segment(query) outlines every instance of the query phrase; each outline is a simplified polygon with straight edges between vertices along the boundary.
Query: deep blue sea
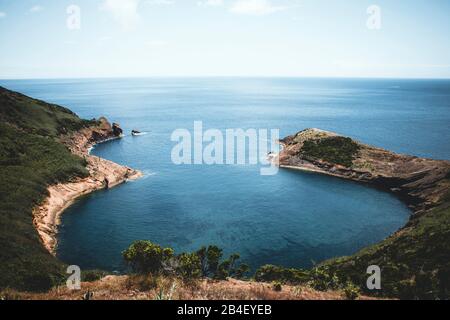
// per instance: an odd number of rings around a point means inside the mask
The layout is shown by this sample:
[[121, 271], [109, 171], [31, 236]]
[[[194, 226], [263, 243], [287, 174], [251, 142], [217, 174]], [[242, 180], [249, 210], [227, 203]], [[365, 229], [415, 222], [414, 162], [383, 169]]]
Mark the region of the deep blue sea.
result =
[[[127, 134], [123, 139], [99, 145], [93, 150], [93, 154], [142, 170], [145, 174], [144, 178], [107, 191], [101, 191], [82, 198], [64, 213], [59, 235], [58, 256], [65, 262], [87, 268], [102, 268], [113, 271], [124, 269], [120, 253], [134, 240], [147, 239], [165, 246], [172, 246], [177, 252], [197, 250], [202, 245], [217, 244], [228, 254], [236, 252], [254, 268], [268, 263], [294, 267], [306, 267], [331, 257], [351, 254], [363, 247], [381, 240], [405, 224], [411, 212], [398, 200], [389, 194], [358, 184], [321, 175], [283, 170], [274, 176], [261, 176], [257, 165], [238, 166], [206, 165], [173, 165], [170, 152], [175, 144], [170, 138], [175, 129], [184, 128], [192, 130], [194, 121], [201, 120], [205, 128], [279, 129], [282, 137], [310, 127], [334, 131], [368, 143], [398, 152], [440, 159], [450, 159], [450, 80], [293, 79], [287, 78], [155, 78], [145, 79], [45, 80], [0, 81], [0, 85], [34, 97], [66, 106], [84, 118], [105, 116], [112, 121], [119, 122]], [[130, 136], [131, 129], [138, 129], [148, 134], [137, 137]]]

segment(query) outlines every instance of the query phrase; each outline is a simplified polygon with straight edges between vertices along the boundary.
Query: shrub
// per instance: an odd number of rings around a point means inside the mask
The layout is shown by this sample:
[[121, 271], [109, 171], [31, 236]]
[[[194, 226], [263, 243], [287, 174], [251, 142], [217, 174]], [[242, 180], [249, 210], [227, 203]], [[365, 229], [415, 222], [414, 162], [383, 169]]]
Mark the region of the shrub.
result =
[[244, 263], [243, 264], [239, 264], [241, 265], [237, 268], [235, 270], [233, 277], [235, 277], [237, 279], [241, 279], [245, 277], [245, 273], [246, 275], [250, 270], [250, 266]]
[[210, 276], [214, 276], [216, 275], [220, 260], [223, 254], [221, 249], [216, 246], [209, 246], [208, 248], [204, 247], [197, 251], [197, 254], [200, 260], [201, 265], [202, 275], [206, 277]]
[[305, 283], [309, 280], [309, 275], [307, 271], [302, 270], [298, 269], [286, 268], [281, 267], [272, 265], [266, 265], [261, 267], [256, 271], [255, 276], [255, 281], [265, 282], [269, 282], [278, 281], [296, 284]]
[[282, 284], [279, 282], [277, 281], [273, 283], [273, 290], [277, 292], [281, 292], [282, 290]]
[[107, 275], [108, 274], [104, 271], [100, 270], [89, 270], [85, 271], [82, 271], [81, 277], [83, 282], [93, 282], [99, 280]]
[[321, 268], [315, 268], [310, 271], [310, 286], [315, 289], [320, 291], [324, 291], [332, 289], [338, 289], [340, 286], [340, 281], [338, 277], [333, 273], [328, 270], [328, 268], [323, 267]]
[[347, 283], [344, 289], [344, 294], [345, 292], [346, 299], [351, 300], [356, 300], [358, 297], [360, 293], [359, 289], [353, 284], [349, 282], [350, 283]]
[[149, 241], [145, 241], [141, 240], [133, 243], [128, 249], [123, 252], [123, 256], [125, 261], [132, 270], [133, 272], [146, 274], [148, 273], [157, 274], [164, 270], [163, 269], [173, 257], [174, 253], [173, 249], [169, 248], [164, 248]]
[[176, 273], [184, 279], [189, 280], [200, 278], [202, 274], [200, 258], [196, 253], [183, 253], [177, 257], [177, 262]]
[[342, 165], [348, 167], [352, 166], [354, 157], [356, 156], [360, 148], [359, 145], [349, 138], [343, 137], [329, 137], [317, 140], [309, 140], [305, 142], [301, 150], [302, 154], [307, 157], [324, 160], [330, 163]]
[[202, 276], [207, 277], [211, 277], [217, 279], [225, 279], [228, 277], [233, 276], [239, 278], [244, 277], [242, 276], [250, 270], [249, 266], [245, 264], [238, 265], [237, 267], [236, 263], [240, 258], [240, 254], [233, 254], [227, 259], [222, 262], [220, 262], [223, 255], [223, 251], [219, 247], [212, 245], [208, 247], [203, 247], [196, 252], [197, 256], [198, 256], [200, 261], [201, 269]]
[[140, 240], [132, 243], [128, 249], [123, 252], [123, 258], [132, 271], [138, 274], [158, 274], [162, 272], [180, 277], [185, 281], [195, 280], [203, 276], [222, 280], [232, 276], [239, 278], [250, 270], [249, 266], [245, 264], [237, 265], [237, 262], [240, 258], [239, 254], [233, 254], [227, 259], [221, 262], [222, 253], [222, 249], [216, 246], [203, 247], [198, 251], [191, 253], [182, 253], [176, 256], [172, 248], [164, 248], [149, 241]]

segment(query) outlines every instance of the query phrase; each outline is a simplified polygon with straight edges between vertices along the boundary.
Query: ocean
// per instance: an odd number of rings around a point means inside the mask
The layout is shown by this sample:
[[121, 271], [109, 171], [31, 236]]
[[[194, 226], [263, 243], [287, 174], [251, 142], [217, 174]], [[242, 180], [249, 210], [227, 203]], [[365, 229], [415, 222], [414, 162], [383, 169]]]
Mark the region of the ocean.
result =
[[[120, 253], [134, 240], [143, 239], [174, 248], [176, 252], [193, 251], [205, 245], [215, 244], [223, 248], [226, 255], [237, 252], [253, 269], [265, 264], [274, 264], [289, 267], [307, 268], [325, 259], [354, 253], [366, 246], [380, 241], [404, 225], [411, 214], [404, 204], [390, 194], [359, 184], [316, 174], [284, 170], [273, 176], [261, 176], [258, 165], [174, 165], [170, 153], [176, 143], [170, 140], [175, 129], [193, 129], [194, 121], [202, 121], [205, 129], [279, 129], [281, 138], [312, 127], [336, 132], [364, 142], [397, 152], [438, 159], [450, 159], [450, 80], [253, 78], [144, 78], [130, 79], [0, 80], [0, 85], [40, 99], [66, 106], [85, 119], [106, 116], [109, 120], [120, 123], [125, 133], [125, 138], [98, 145], [92, 152], [97, 155], [143, 171], [145, 175], [142, 179], [89, 195], [79, 200], [63, 214], [58, 240], [57, 256], [66, 263], [79, 265], [83, 269], [97, 268], [113, 271], [125, 270]], [[130, 135], [132, 128], [146, 133], [139, 136]]]

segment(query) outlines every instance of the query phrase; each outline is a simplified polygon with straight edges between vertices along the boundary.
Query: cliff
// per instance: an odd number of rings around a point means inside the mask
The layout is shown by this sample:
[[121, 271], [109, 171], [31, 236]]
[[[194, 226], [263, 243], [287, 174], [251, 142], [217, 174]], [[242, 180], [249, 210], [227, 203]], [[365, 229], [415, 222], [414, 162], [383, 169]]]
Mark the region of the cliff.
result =
[[143, 175], [141, 172], [89, 154], [89, 149], [98, 143], [117, 138], [123, 132], [116, 123], [113, 127], [105, 118], [101, 118], [96, 126], [85, 128], [61, 138], [62, 143], [66, 145], [72, 153], [85, 159], [87, 168], [89, 175], [84, 178], [79, 178], [69, 182], [52, 185], [48, 187], [48, 196], [41, 205], [37, 206], [33, 212], [33, 222], [45, 247], [50, 253], [55, 254], [57, 228], [60, 222], [60, 216], [66, 208], [72, 204], [74, 200], [84, 195], [101, 189], [113, 187], [126, 181], [136, 179]]
[[138, 172], [102, 159], [88, 155], [88, 149], [94, 144], [120, 135], [121, 131], [119, 126], [110, 125], [105, 119], [95, 120], [84, 120], [68, 109], [58, 105], [46, 102], [0, 87], [0, 262], [0, 289], [13, 288], [29, 291], [40, 291], [49, 289], [66, 278], [65, 265], [51, 254], [56, 243], [54, 238], [59, 215], [76, 197], [107, 186], [111, 187], [126, 180], [139, 176]]
[[280, 167], [285, 168], [311, 171], [368, 184], [395, 194], [411, 208], [413, 213], [407, 225], [387, 239], [376, 245], [365, 249], [351, 257], [338, 258], [322, 263], [322, 267], [344, 279], [350, 279], [365, 291], [366, 270], [369, 265], [379, 265], [382, 269], [383, 289], [377, 294], [413, 298], [448, 298], [450, 294], [450, 250], [448, 246], [450, 242], [450, 162], [397, 154], [380, 148], [373, 147], [333, 133], [317, 129], [308, 129], [280, 140], [283, 149], [279, 155]]

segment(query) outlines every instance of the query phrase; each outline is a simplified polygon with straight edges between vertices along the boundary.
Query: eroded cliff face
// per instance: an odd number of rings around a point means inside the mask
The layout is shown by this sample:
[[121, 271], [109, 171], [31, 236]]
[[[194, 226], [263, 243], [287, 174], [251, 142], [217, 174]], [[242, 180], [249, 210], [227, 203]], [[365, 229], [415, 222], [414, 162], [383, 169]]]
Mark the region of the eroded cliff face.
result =
[[113, 139], [120, 137], [121, 130], [118, 124], [114, 124], [114, 130], [112, 125], [108, 121], [106, 118], [103, 117], [98, 120], [98, 124], [94, 126], [80, 130], [74, 134], [66, 135], [61, 137], [61, 142], [67, 146], [71, 152], [82, 157], [88, 154], [91, 147], [97, 143], [100, 143], [108, 140]]
[[[280, 141], [283, 147], [279, 155], [279, 162], [281, 167], [313, 171], [352, 180], [371, 184], [397, 194], [417, 213], [419, 213], [440, 201], [449, 189], [450, 162], [446, 161], [427, 159], [412, 156], [396, 154], [386, 150], [367, 145], [351, 140], [355, 145], [357, 150], [351, 158], [351, 165], [343, 165], [312, 156], [305, 149], [305, 143], [316, 143], [327, 140], [331, 141], [341, 136], [334, 133], [316, 129], [308, 129], [291, 136], [287, 137]], [[336, 150], [328, 148], [322, 152], [332, 152], [334, 157], [340, 151], [338, 146]]]
[[112, 126], [105, 118], [101, 118], [97, 126], [82, 129], [74, 134], [62, 137], [61, 140], [69, 149], [73, 153], [85, 159], [87, 164], [86, 168], [89, 172], [89, 177], [68, 183], [53, 185], [48, 188], [49, 196], [41, 205], [34, 210], [33, 219], [34, 224], [46, 249], [53, 254], [55, 253], [57, 228], [60, 222], [60, 214], [77, 199], [82, 196], [100, 189], [110, 188], [129, 180], [138, 179], [142, 174], [141, 172], [89, 154], [89, 149], [94, 145], [118, 137], [117, 131], [118, 125], [114, 131]]

